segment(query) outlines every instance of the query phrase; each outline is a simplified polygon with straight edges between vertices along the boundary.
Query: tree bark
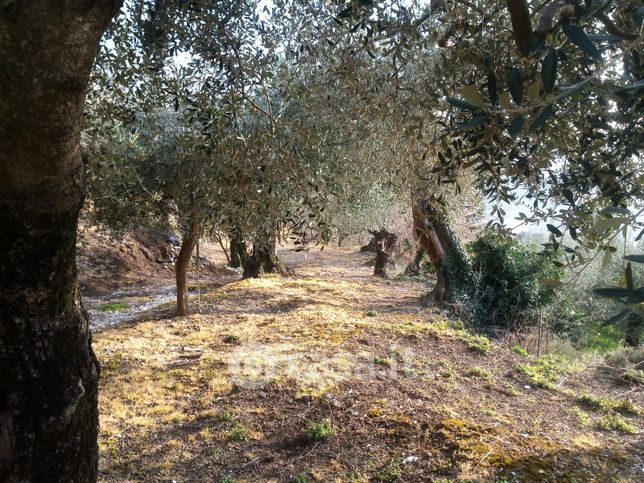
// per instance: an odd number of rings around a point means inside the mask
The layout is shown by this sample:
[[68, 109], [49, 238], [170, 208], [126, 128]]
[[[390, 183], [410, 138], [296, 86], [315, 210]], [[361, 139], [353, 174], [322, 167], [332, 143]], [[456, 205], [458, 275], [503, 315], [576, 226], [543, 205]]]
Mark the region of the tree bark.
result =
[[92, 349], [87, 317], [81, 303], [76, 271], [75, 254], [77, 222], [85, 191], [85, 176], [80, 154], [80, 133], [82, 114], [91, 68], [99, 47], [100, 37], [120, 5], [120, 1], [108, 0], [54, 2], [42, 0], [3, 2], [0, 11], [0, 181], [0, 361], [0, 480], [9, 482], [28, 481], [95, 481], [97, 477], [97, 395], [99, 367]]
[[414, 231], [420, 246], [429, 258], [436, 275], [436, 285], [429, 297], [438, 303], [453, 301], [457, 293], [470, 292], [472, 279], [472, 269], [470, 261], [462, 247], [459, 238], [453, 230], [445, 214], [433, 206], [430, 200], [424, 200], [414, 204], [413, 211]]
[[511, 17], [513, 36], [519, 51], [524, 56], [528, 54], [530, 50], [530, 46], [532, 39], [533, 32], [531, 18], [527, 0], [507, 0], [508, 10]]
[[[185, 316], [189, 314], [188, 293], [187, 274], [191, 257], [197, 243], [198, 237], [198, 227], [196, 223], [192, 223], [189, 228], [188, 233], [183, 238], [181, 247], [175, 265], [176, 286], [177, 300], [177, 316]], [[196, 263], [201, 263], [198, 259]]]
[[374, 275], [386, 278], [388, 277], [388, 270], [392, 262], [398, 242], [398, 236], [395, 234], [387, 231], [386, 229], [382, 228], [379, 232], [373, 231], [370, 232], [374, 237], [376, 249], [376, 255], [374, 267]]
[[248, 253], [246, 243], [242, 236], [235, 230], [229, 236], [230, 244], [230, 266], [234, 268], [239, 268], [244, 266], [247, 262], [248, 257]]
[[253, 244], [253, 249], [251, 254], [247, 259], [244, 265], [243, 278], [257, 278], [269, 273], [273, 273], [285, 276], [289, 276], [293, 275], [292, 269], [288, 268], [278, 257], [276, 253], [276, 240], [274, 236], [270, 236], [263, 240], [256, 240]]

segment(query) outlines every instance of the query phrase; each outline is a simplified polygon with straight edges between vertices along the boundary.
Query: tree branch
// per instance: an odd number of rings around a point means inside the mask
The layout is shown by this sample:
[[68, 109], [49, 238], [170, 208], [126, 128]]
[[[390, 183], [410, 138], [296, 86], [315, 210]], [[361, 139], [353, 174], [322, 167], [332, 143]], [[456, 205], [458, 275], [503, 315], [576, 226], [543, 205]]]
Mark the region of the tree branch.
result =
[[518, 50], [523, 55], [527, 55], [533, 32], [530, 13], [527, 0], [507, 0], [508, 9], [511, 17], [513, 32], [513, 37], [517, 45]]

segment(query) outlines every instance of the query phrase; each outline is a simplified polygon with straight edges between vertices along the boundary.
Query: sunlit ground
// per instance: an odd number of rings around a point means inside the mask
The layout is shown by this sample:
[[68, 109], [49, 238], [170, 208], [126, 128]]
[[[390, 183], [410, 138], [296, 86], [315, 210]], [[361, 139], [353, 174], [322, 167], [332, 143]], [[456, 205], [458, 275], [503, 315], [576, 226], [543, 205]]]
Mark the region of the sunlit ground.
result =
[[[300, 277], [237, 281], [201, 298], [200, 313], [183, 318], [155, 319], [110, 329], [96, 335], [94, 345], [103, 368], [101, 389], [100, 478], [105, 481], [292, 481], [426, 481], [430, 479], [505, 479], [509, 481], [636, 481], [642, 474], [639, 404], [642, 393], [594, 377], [594, 369], [577, 367], [553, 374], [549, 389], [537, 387], [530, 377], [533, 360], [460, 329], [436, 308], [419, 307], [418, 297], [429, 289], [418, 281], [373, 279], [364, 263], [369, 257], [351, 249], [335, 249], [310, 255], [306, 260], [290, 255]], [[591, 379], [594, 392], [613, 401], [629, 390], [623, 399], [635, 402], [631, 412], [586, 407], [578, 401], [579, 395], [588, 391]]]

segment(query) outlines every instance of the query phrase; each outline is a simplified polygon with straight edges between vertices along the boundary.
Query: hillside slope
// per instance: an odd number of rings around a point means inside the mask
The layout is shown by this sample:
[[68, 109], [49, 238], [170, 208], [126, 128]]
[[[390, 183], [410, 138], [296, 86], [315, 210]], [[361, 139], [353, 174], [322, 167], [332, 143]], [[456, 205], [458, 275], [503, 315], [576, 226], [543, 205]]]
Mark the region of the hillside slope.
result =
[[175, 319], [155, 318], [105, 330], [96, 336], [94, 345], [103, 367], [101, 389], [100, 480], [107, 481], [417, 481], [485, 480], [526, 481], [641, 481], [643, 451], [637, 405], [642, 405], [642, 391], [599, 374], [595, 368], [583, 369], [553, 357], [540, 360], [523, 356], [458, 328], [436, 308], [420, 308], [417, 298], [428, 288], [417, 281], [373, 279], [364, 265], [365, 256], [351, 249], [334, 249], [308, 256], [287, 255], [298, 271], [298, 278], [269, 278], [233, 282], [202, 298], [202, 313]]

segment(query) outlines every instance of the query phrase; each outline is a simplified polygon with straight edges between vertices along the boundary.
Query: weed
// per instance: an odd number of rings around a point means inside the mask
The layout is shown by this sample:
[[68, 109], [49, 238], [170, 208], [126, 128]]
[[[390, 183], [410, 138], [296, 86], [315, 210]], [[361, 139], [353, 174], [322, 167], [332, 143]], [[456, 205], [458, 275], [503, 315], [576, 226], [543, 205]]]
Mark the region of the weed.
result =
[[577, 417], [578, 420], [581, 425], [586, 426], [588, 425], [590, 418], [589, 414], [582, 410], [576, 407], [572, 407], [570, 410], [570, 413]]
[[305, 473], [301, 473], [292, 478], [291, 483], [308, 483], [311, 481], [310, 480], [306, 475]]
[[223, 339], [223, 342], [227, 344], [239, 344], [241, 339], [238, 335], [234, 334], [228, 334], [230, 335], [226, 335]]
[[475, 351], [479, 352], [483, 354], [487, 354], [490, 349], [491, 345], [490, 341], [487, 337], [483, 336], [470, 336], [467, 341], [469, 349]]
[[625, 400], [623, 401], [616, 401], [616, 403], [613, 407], [614, 410], [620, 413], [629, 415], [638, 416], [642, 413], [642, 408], [629, 400]]
[[493, 381], [493, 373], [487, 369], [479, 366], [472, 366], [466, 371], [465, 375], [469, 377], [478, 377], [483, 379], [487, 381]]
[[232, 477], [228, 476], [223, 476], [219, 479], [219, 483], [234, 483], [235, 481]]
[[127, 309], [131, 307], [131, 305], [127, 303], [113, 302], [109, 303], [107, 303], [102, 305], [97, 308], [98, 311], [103, 312], [112, 312], [119, 311]]
[[373, 359], [374, 364], [379, 365], [381, 365], [386, 367], [390, 367], [392, 362], [390, 358], [385, 357], [375, 356]]
[[325, 441], [335, 434], [335, 430], [332, 425], [331, 421], [328, 419], [323, 419], [319, 421], [310, 421], [304, 431], [307, 437], [312, 440], [320, 442]]
[[401, 369], [401, 373], [402, 373], [404, 377], [410, 378], [414, 378], [418, 375], [417, 371], [411, 368], [406, 368], [406, 367]]
[[518, 345], [514, 345], [512, 348], [512, 351], [520, 355], [525, 357], [529, 357], [529, 354], [525, 349]]
[[398, 480], [402, 475], [402, 470], [398, 461], [394, 459], [391, 463], [374, 474], [374, 480], [381, 482], [393, 482]]
[[375, 317], [379, 314], [374, 310], [368, 310], [365, 315], [369, 317]]
[[217, 419], [221, 422], [225, 422], [229, 421], [234, 418], [235, 414], [235, 412], [231, 409], [227, 409], [217, 415]]
[[448, 368], [440, 371], [439, 374], [442, 378], [449, 379], [454, 377], [455, 375], [454, 371], [452, 369]]
[[186, 417], [183, 413], [177, 412], [173, 412], [163, 417], [162, 419], [164, 423], [179, 423], [184, 421]]
[[520, 393], [512, 383], [508, 382], [505, 385], [505, 389], [509, 395], [513, 396], [515, 397], [520, 395]]
[[520, 364], [516, 366], [516, 369], [527, 378], [528, 382], [538, 387], [549, 388], [553, 388], [555, 384], [559, 382], [559, 379], [570, 371], [569, 364], [563, 358], [548, 354], [540, 358], [536, 359], [531, 364]]
[[355, 469], [351, 471], [351, 472], [348, 476], [348, 481], [352, 483], [362, 483], [368, 481], [368, 479], [364, 474], [359, 471]]
[[232, 427], [227, 431], [226, 435], [228, 440], [233, 441], [246, 441], [250, 434], [250, 429], [246, 426], [242, 424], [238, 423], [234, 423]]
[[606, 412], [612, 410], [624, 414], [638, 416], [641, 412], [641, 408], [629, 400], [624, 400], [620, 401], [605, 397], [596, 396], [586, 393], [584, 393], [576, 399], [578, 403], [593, 409], [600, 410]]
[[622, 416], [615, 414], [609, 414], [602, 416], [598, 422], [598, 426], [600, 430], [608, 431], [613, 430], [632, 434], [637, 432], [637, 428], [633, 425], [626, 421]]

